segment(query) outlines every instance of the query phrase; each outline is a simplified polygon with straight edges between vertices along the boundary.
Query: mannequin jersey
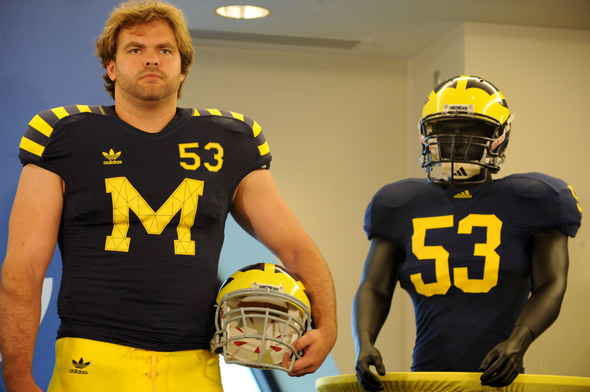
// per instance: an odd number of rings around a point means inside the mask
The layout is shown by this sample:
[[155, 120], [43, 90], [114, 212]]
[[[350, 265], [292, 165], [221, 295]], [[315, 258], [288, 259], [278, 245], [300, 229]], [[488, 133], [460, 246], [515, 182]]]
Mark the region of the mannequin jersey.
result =
[[57, 309], [61, 320], [58, 337], [79, 337], [157, 351], [172, 351], [208, 348], [214, 331], [213, 314], [218, 285], [217, 267], [224, 236], [224, 228], [234, 192], [240, 181], [251, 171], [270, 166], [271, 156], [259, 124], [237, 113], [214, 110], [178, 109], [174, 118], [160, 133], [145, 133], [121, 121], [112, 107], [78, 105], [61, 107], [42, 112], [32, 119], [21, 142], [19, 157], [23, 165], [32, 163], [58, 174], [65, 182], [64, 206], [58, 241], [62, 259], [63, 269]]
[[416, 321], [416, 339], [413, 356], [412, 371], [445, 371], [476, 372], [489, 351], [499, 343], [507, 339], [530, 293], [530, 258], [528, 246], [531, 236], [541, 229], [556, 228], [568, 236], [574, 237], [581, 223], [581, 209], [571, 187], [558, 179], [538, 173], [509, 175], [479, 188], [450, 189], [419, 179], [408, 179], [385, 186], [374, 196], [366, 211], [364, 228], [370, 238], [380, 236], [400, 246], [405, 253], [405, 260], [400, 271], [400, 284], [409, 294], [413, 301]]

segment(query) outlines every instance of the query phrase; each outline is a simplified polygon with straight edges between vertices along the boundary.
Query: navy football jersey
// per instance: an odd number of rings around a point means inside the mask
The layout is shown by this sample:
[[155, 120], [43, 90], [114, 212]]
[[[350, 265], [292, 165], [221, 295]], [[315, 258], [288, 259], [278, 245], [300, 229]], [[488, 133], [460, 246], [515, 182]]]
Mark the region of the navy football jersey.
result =
[[400, 285], [409, 293], [414, 305], [416, 324], [416, 339], [413, 356], [412, 371], [479, 371], [480, 364], [491, 349], [508, 337], [530, 293], [530, 259], [529, 240], [534, 233], [543, 229], [556, 228], [573, 238], [581, 224], [581, 208], [571, 188], [561, 180], [538, 173], [509, 175], [484, 187], [464, 189], [447, 189], [422, 179], [408, 179], [385, 186], [374, 196], [366, 211], [364, 227], [369, 237], [379, 236], [399, 245], [405, 252], [405, 259], [400, 272]]
[[23, 164], [33, 163], [59, 175], [65, 182], [63, 214], [58, 240], [63, 266], [61, 285], [58, 300], [58, 312], [61, 319], [58, 337], [80, 337], [153, 350], [168, 351], [207, 348], [214, 331], [213, 314], [218, 285], [218, 261], [224, 237], [224, 228], [234, 192], [240, 181], [251, 171], [269, 166], [271, 156], [259, 124], [237, 113], [214, 110], [178, 109], [175, 118], [159, 133], [145, 133], [120, 120], [112, 107], [77, 105], [43, 111], [32, 119], [21, 142], [19, 157]]

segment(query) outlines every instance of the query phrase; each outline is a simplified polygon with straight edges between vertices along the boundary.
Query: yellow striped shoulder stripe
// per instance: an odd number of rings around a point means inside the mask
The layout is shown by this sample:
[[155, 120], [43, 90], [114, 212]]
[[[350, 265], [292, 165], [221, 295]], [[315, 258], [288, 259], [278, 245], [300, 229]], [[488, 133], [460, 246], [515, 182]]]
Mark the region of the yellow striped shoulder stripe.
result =
[[[247, 124], [251, 127], [253, 134], [254, 138], [258, 137], [262, 130], [262, 127], [254, 120], [242, 114], [230, 111], [225, 111], [217, 109], [193, 109], [193, 116], [205, 116], [209, 115], [214, 116], [220, 116], [237, 119]], [[258, 147], [261, 156], [268, 154], [270, 151], [268, 144], [264, 139], [264, 142], [260, 145]]]
[[[46, 143], [53, 131], [55, 126], [59, 120], [71, 115], [85, 112], [106, 115], [104, 108], [100, 105], [91, 106], [87, 105], [71, 105], [67, 106], [58, 107], [46, 110], [34, 116], [32, 120], [29, 122], [26, 134], [22, 138], [19, 147], [24, 150], [38, 156], [42, 155], [45, 148], [44, 142]], [[39, 134], [45, 137], [38, 137]]]

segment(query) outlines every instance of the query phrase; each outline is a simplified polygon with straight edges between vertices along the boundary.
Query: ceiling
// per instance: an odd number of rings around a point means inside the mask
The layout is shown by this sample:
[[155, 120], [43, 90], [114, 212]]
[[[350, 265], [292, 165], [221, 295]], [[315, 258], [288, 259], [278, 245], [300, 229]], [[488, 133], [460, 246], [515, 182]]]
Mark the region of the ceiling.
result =
[[[401, 59], [408, 59], [419, 53], [435, 40], [464, 22], [491, 23], [501, 25], [513, 25], [590, 30], [590, 0], [249, 0], [169, 0], [183, 10], [196, 45], [216, 45], [247, 48], [366, 56]], [[248, 3], [271, 9], [272, 13], [269, 18], [254, 20], [231, 20], [222, 18], [214, 14], [214, 9], [223, 5]]]

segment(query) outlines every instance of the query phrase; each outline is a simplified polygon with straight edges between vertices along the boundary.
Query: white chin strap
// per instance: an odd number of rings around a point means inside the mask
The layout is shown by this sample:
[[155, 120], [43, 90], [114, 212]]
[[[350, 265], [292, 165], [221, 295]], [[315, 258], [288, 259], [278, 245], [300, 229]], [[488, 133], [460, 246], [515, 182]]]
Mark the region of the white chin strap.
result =
[[441, 167], [443, 176], [457, 178], [455, 179], [464, 180], [469, 179], [480, 174], [482, 168], [480, 165], [467, 163], [457, 163], [452, 164], [449, 162], [441, 163]]

